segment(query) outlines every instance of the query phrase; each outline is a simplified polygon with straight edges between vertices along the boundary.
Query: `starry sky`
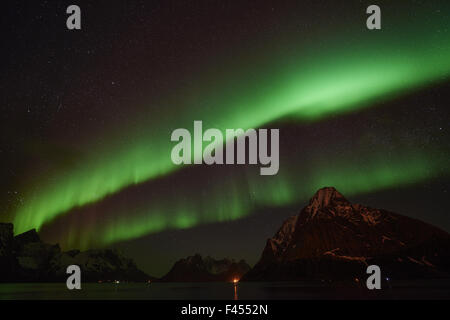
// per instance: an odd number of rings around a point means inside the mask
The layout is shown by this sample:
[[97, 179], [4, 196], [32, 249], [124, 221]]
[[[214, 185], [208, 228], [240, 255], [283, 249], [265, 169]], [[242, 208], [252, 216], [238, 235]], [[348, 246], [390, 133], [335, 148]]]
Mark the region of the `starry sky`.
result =
[[[68, 1], [10, 2], [2, 10], [1, 26], [5, 33], [2, 53], [0, 153], [1, 168], [0, 220], [14, 222], [16, 234], [36, 227], [45, 241], [59, 243], [63, 249], [80, 248], [118, 247], [152, 275], [160, 276], [179, 258], [196, 253], [256, 261], [266, 241], [289, 215], [297, 214], [319, 187], [334, 186], [352, 201], [393, 211], [423, 220], [450, 232], [448, 209], [450, 164], [449, 160], [450, 42], [450, 5], [445, 1], [406, 1], [399, 4], [377, 1], [382, 10], [382, 30], [367, 31], [365, 10], [371, 1], [308, 1], [243, 3], [235, 1], [134, 1], [77, 1], [82, 13], [82, 30], [69, 31], [66, 27]], [[202, 120], [204, 128], [280, 128], [280, 170], [276, 176], [259, 176], [259, 166], [250, 165], [176, 166], [171, 161], [171, 132], [178, 127], [193, 130], [193, 120]]]

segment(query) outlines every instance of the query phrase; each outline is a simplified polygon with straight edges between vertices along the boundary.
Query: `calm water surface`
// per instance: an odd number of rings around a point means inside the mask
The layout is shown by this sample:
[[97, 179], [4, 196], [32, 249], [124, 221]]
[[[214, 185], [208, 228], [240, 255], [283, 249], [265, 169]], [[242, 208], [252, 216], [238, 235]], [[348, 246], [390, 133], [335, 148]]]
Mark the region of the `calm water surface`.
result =
[[82, 290], [75, 290], [71, 291], [66, 288], [65, 283], [40, 283], [0, 284], [0, 299], [89, 299], [130, 299], [137, 300], [148, 299], [152, 300], [171, 299], [210, 299], [227, 300], [231, 299], [240, 300], [252, 299], [256, 300], [275, 299], [408, 299], [450, 299], [450, 280], [421, 281], [393, 283], [390, 287], [385, 287], [380, 290], [370, 291], [364, 288], [353, 288], [331, 287], [318, 284], [294, 282], [248, 283], [239, 283], [235, 285], [231, 283], [123, 283], [116, 284], [112, 283], [90, 283], [82, 284]]

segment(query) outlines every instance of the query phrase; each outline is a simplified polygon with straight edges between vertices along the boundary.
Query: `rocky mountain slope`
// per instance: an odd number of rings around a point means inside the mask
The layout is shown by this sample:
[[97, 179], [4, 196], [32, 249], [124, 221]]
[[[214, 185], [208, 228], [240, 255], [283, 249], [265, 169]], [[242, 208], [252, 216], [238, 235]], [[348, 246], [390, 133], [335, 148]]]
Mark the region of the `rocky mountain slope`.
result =
[[291, 280], [312, 278], [350, 280], [366, 276], [366, 265], [375, 264], [379, 266], [386, 277], [407, 278], [428, 277], [441, 277], [450, 275], [450, 235], [444, 231], [420, 221], [384, 210], [371, 208], [351, 203], [334, 188], [328, 187], [319, 190], [299, 214], [286, 220], [274, 237], [268, 240], [258, 263], [244, 276], [243, 280]]
[[90, 250], [83, 252], [76, 250], [66, 252], [62, 252], [58, 244], [52, 245], [42, 242], [35, 229], [13, 237], [13, 224], [0, 223], [0, 282], [37, 282], [65, 281], [67, 278], [66, 270], [67, 266], [75, 264], [80, 266], [82, 273], [82, 281], [86, 282], [99, 281], [147, 281], [153, 279], [137, 268], [136, 264], [132, 260], [125, 257], [117, 251], [108, 249], [100, 250]]
[[238, 261], [228, 259], [216, 260], [210, 257], [203, 258], [198, 254], [186, 258], [178, 260], [167, 274], [161, 278], [161, 281], [166, 282], [200, 282], [223, 281], [233, 281], [233, 279], [239, 279], [251, 268], [244, 260]]

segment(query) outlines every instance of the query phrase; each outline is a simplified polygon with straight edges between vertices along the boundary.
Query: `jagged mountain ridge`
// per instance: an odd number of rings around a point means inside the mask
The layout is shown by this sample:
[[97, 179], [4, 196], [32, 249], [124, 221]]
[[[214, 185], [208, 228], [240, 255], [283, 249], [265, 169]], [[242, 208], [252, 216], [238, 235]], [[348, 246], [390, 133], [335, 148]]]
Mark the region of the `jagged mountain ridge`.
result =
[[217, 260], [208, 256], [204, 258], [201, 255], [197, 254], [183, 259], [178, 260], [167, 274], [160, 279], [160, 281], [167, 282], [201, 282], [224, 281], [231, 281], [234, 279], [239, 279], [251, 268], [244, 260], [236, 261], [232, 259], [226, 259]]
[[86, 282], [99, 281], [146, 281], [155, 279], [138, 269], [134, 262], [117, 251], [109, 249], [81, 251], [77, 250], [62, 252], [58, 244], [53, 245], [44, 243], [34, 229], [13, 237], [13, 225], [9, 223], [0, 223], [0, 282], [42, 282], [65, 281], [67, 277], [66, 270], [69, 265], [79, 265], [82, 272], [82, 281]]
[[448, 233], [421, 221], [380, 209], [375, 209], [350, 202], [333, 187], [326, 187], [319, 190], [299, 214], [286, 220], [273, 238], [268, 239], [260, 260], [244, 278], [246, 280], [284, 280], [310, 278], [342, 278], [354, 274], [359, 276], [365, 272], [364, 266], [383, 262], [387, 272], [401, 275], [401, 273], [417, 276], [441, 276], [450, 270], [450, 237]]

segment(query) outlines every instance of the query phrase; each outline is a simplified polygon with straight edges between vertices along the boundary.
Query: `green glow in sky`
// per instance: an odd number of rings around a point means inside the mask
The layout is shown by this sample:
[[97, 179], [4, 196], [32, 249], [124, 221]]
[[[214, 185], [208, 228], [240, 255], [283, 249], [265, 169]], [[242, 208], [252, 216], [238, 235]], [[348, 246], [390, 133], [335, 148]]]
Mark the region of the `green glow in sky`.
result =
[[67, 248], [86, 248], [105, 245], [171, 229], [184, 229], [207, 223], [215, 223], [236, 220], [257, 212], [257, 208], [283, 206], [298, 203], [304, 204], [319, 188], [326, 186], [334, 186], [346, 196], [350, 196], [417, 183], [445, 174], [449, 174], [450, 170], [446, 159], [435, 155], [429, 150], [429, 158], [405, 149], [402, 155], [389, 160], [381, 153], [371, 152], [359, 159], [354, 159], [348, 154], [340, 155], [320, 161], [315, 158], [299, 165], [296, 160], [285, 162], [284, 171], [274, 177], [262, 176], [252, 170], [236, 176], [232, 179], [220, 181], [203, 193], [199, 189], [198, 196], [193, 195], [181, 186], [176, 187], [173, 195], [154, 202], [150, 200], [147, 207], [139, 209], [127, 207], [114, 218], [107, 221], [97, 220], [69, 227], [69, 234], [60, 239], [63, 246]]
[[[152, 123], [143, 123], [139, 128], [123, 128], [126, 137], [119, 141], [110, 138], [101, 148], [92, 148], [69, 169], [53, 173], [41, 180], [31, 181], [27, 197], [15, 215], [15, 232], [20, 233], [32, 228], [39, 228], [72, 209], [98, 201], [129, 186], [169, 174], [178, 168], [169, 160], [173, 144], [170, 140], [171, 131], [181, 127], [191, 129], [194, 120], [202, 120], [204, 128], [213, 127], [223, 130], [227, 128], [257, 128], [280, 118], [290, 117], [302, 121], [317, 121], [329, 115], [349, 112], [369, 106], [373, 103], [447, 78], [450, 73], [450, 40], [442, 37], [429, 37], [426, 28], [417, 27], [417, 30], [392, 32], [371, 37], [368, 33], [354, 36], [352, 44], [348, 45], [349, 34], [327, 36], [334, 41], [321, 40], [306, 49], [294, 46], [288, 53], [273, 50], [255, 61], [244, 57], [235, 68], [226, 74], [214, 74], [213, 78], [192, 76], [193, 87], [187, 92], [176, 92], [179, 105], [168, 105], [161, 109], [161, 118], [158, 114]], [[309, 196], [318, 186], [333, 185], [345, 192], [362, 192], [417, 181], [434, 175], [433, 164], [419, 155], [413, 155], [414, 160], [382, 166], [369, 162], [366, 169], [359, 167], [360, 173], [344, 183], [340, 176], [355, 170], [346, 166], [344, 172], [324, 172], [322, 165], [311, 168], [316, 174], [306, 186], [295, 191], [289, 180], [281, 175], [265, 182], [268, 187], [256, 194], [258, 204], [279, 205], [289, 203], [299, 195]], [[140, 212], [113, 223], [100, 226], [103, 243], [109, 243], [171, 228], [187, 228], [201, 223], [239, 218], [251, 212], [251, 204], [240, 200], [240, 188], [230, 187], [230, 201], [212, 195], [216, 210], [201, 217], [195, 204], [179, 202], [172, 207], [160, 204], [144, 213]]]

